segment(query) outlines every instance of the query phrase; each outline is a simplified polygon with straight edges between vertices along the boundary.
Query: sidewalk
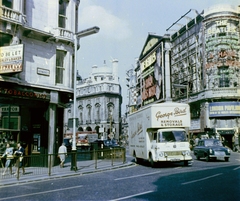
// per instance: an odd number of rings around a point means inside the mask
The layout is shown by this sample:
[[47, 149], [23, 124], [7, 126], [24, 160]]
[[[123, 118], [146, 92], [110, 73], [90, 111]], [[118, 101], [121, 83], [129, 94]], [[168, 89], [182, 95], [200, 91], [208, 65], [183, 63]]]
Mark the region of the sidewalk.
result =
[[[85, 161], [78, 161], [77, 164], [78, 170], [76, 171], [69, 170], [71, 169], [71, 162], [65, 163], [64, 168], [61, 168], [58, 166], [51, 168], [51, 174], [49, 177], [48, 168], [46, 167], [42, 168], [36, 167], [26, 167], [25, 169], [25, 173], [24, 175], [20, 173], [19, 178], [18, 180], [16, 176], [7, 174], [3, 176], [1, 171], [0, 180], [0, 187], [2, 186], [9, 185], [18, 184], [36, 181], [53, 179], [57, 178], [66, 177], [70, 176], [87, 174], [97, 172], [106, 171], [108, 170], [121, 168], [129, 166], [136, 164], [132, 162], [114, 162], [112, 165], [111, 160], [98, 160], [97, 164], [97, 168], [94, 160], [87, 160]], [[20, 171], [21, 173], [21, 168]]]

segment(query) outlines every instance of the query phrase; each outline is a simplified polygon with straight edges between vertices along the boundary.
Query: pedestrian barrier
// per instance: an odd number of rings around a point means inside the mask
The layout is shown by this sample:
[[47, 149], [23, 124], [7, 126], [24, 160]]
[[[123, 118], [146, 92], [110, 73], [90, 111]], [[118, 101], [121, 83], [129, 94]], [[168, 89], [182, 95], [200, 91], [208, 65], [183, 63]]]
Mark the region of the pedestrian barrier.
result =
[[[18, 181], [24, 174], [24, 177], [37, 175], [46, 175], [50, 176], [54, 174], [60, 174], [66, 171], [66, 168], [70, 170], [74, 170], [76, 172], [81, 172], [83, 169], [90, 168], [96, 169], [106, 167], [106, 166], [111, 167], [115, 165], [122, 164], [126, 162], [126, 153], [125, 148], [114, 148], [112, 149], [89, 150], [83, 149], [85, 150], [79, 149], [75, 152], [71, 152], [67, 153], [67, 156], [63, 167], [60, 166], [60, 161], [57, 154], [36, 154], [28, 155], [24, 156], [22, 163], [24, 168], [20, 167], [21, 158], [16, 156], [13, 160], [13, 165], [12, 169], [14, 173], [10, 174], [9, 170], [3, 176], [4, 167], [5, 161], [4, 163], [4, 158], [1, 158], [1, 165], [0, 169], [1, 175], [0, 177], [3, 178], [16, 177]], [[73, 166], [77, 168], [72, 169]]]

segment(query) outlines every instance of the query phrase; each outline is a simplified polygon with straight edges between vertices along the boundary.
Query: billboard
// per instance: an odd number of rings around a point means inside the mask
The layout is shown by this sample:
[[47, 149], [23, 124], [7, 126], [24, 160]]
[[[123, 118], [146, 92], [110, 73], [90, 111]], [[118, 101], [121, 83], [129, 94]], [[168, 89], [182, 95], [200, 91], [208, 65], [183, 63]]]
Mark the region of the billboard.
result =
[[209, 117], [221, 117], [232, 116], [239, 117], [240, 115], [240, 102], [212, 102], [214, 103], [209, 103]]
[[0, 47], [0, 74], [13, 73], [20, 72], [22, 71], [23, 61], [23, 44], [19, 44], [21, 45], [16, 45]]

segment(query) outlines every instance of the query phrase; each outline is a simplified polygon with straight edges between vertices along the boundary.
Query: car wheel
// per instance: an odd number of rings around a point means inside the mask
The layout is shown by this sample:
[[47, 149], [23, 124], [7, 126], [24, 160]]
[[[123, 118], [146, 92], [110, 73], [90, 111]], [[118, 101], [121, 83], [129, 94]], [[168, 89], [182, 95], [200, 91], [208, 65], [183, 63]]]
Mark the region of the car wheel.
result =
[[200, 158], [196, 153], [196, 156], [197, 160], [200, 160]]
[[206, 156], [206, 162], [209, 162], [210, 161], [210, 157], [208, 156]]
[[225, 159], [226, 162], [229, 162], [229, 158], [227, 156]]

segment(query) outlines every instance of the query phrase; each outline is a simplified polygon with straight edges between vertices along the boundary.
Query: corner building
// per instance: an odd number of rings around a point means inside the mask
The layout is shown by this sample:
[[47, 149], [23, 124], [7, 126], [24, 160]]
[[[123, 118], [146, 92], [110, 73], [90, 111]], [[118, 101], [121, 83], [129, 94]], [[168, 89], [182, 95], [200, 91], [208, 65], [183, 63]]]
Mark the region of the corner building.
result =
[[[196, 16], [190, 20], [179, 29], [171, 34], [165, 34], [163, 37], [151, 34], [147, 38], [139, 58], [139, 63], [135, 69], [137, 80], [136, 88], [139, 94], [137, 101], [136, 108], [144, 107], [145, 105], [157, 102], [164, 102], [169, 99], [179, 102], [189, 102], [191, 113], [191, 126], [189, 131], [190, 135], [200, 135], [206, 133], [225, 140], [225, 145], [233, 149], [233, 137], [239, 137], [240, 129], [240, 79], [239, 75], [240, 69], [240, 29], [239, 25], [240, 19], [240, 7], [228, 5], [216, 5], [206, 9], [200, 14], [195, 10]], [[166, 30], [177, 29], [173, 25], [177, 25], [180, 19], [189, 17], [186, 15], [194, 10], [191, 9], [170, 27]]]
[[[97, 133], [99, 138], [105, 139], [109, 138], [113, 138], [119, 140], [120, 135], [122, 134], [121, 123], [121, 106], [122, 102], [121, 87], [119, 82], [118, 71], [118, 60], [114, 59], [112, 62], [112, 67], [108, 67], [105, 63], [103, 67], [93, 66], [91, 74], [88, 78], [83, 79], [78, 75], [79, 80], [76, 87], [76, 101], [77, 109], [76, 107], [77, 121], [77, 131], [84, 133]], [[68, 123], [72, 118], [74, 108], [72, 103], [70, 103], [68, 108], [65, 109], [64, 117], [65, 121], [65, 134], [72, 134], [72, 125], [68, 127]]]
[[74, 34], [77, 29], [79, 0], [46, 0], [42, 1], [36, 0], [27, 1], [23, 0], [1, 0], [0, 9], [0, 53], [1, 51], [0, 60], [1, 60], [0, 73], [0, 151], [3, 152], [6, 142], [13, 144], [18, 141], [22, 141], [26, 150], [26, 154], [55, 153], [62, 141], [63, 131], [63, 122], [64, 106], [69, 100], [73, 94], [74, 38]]

